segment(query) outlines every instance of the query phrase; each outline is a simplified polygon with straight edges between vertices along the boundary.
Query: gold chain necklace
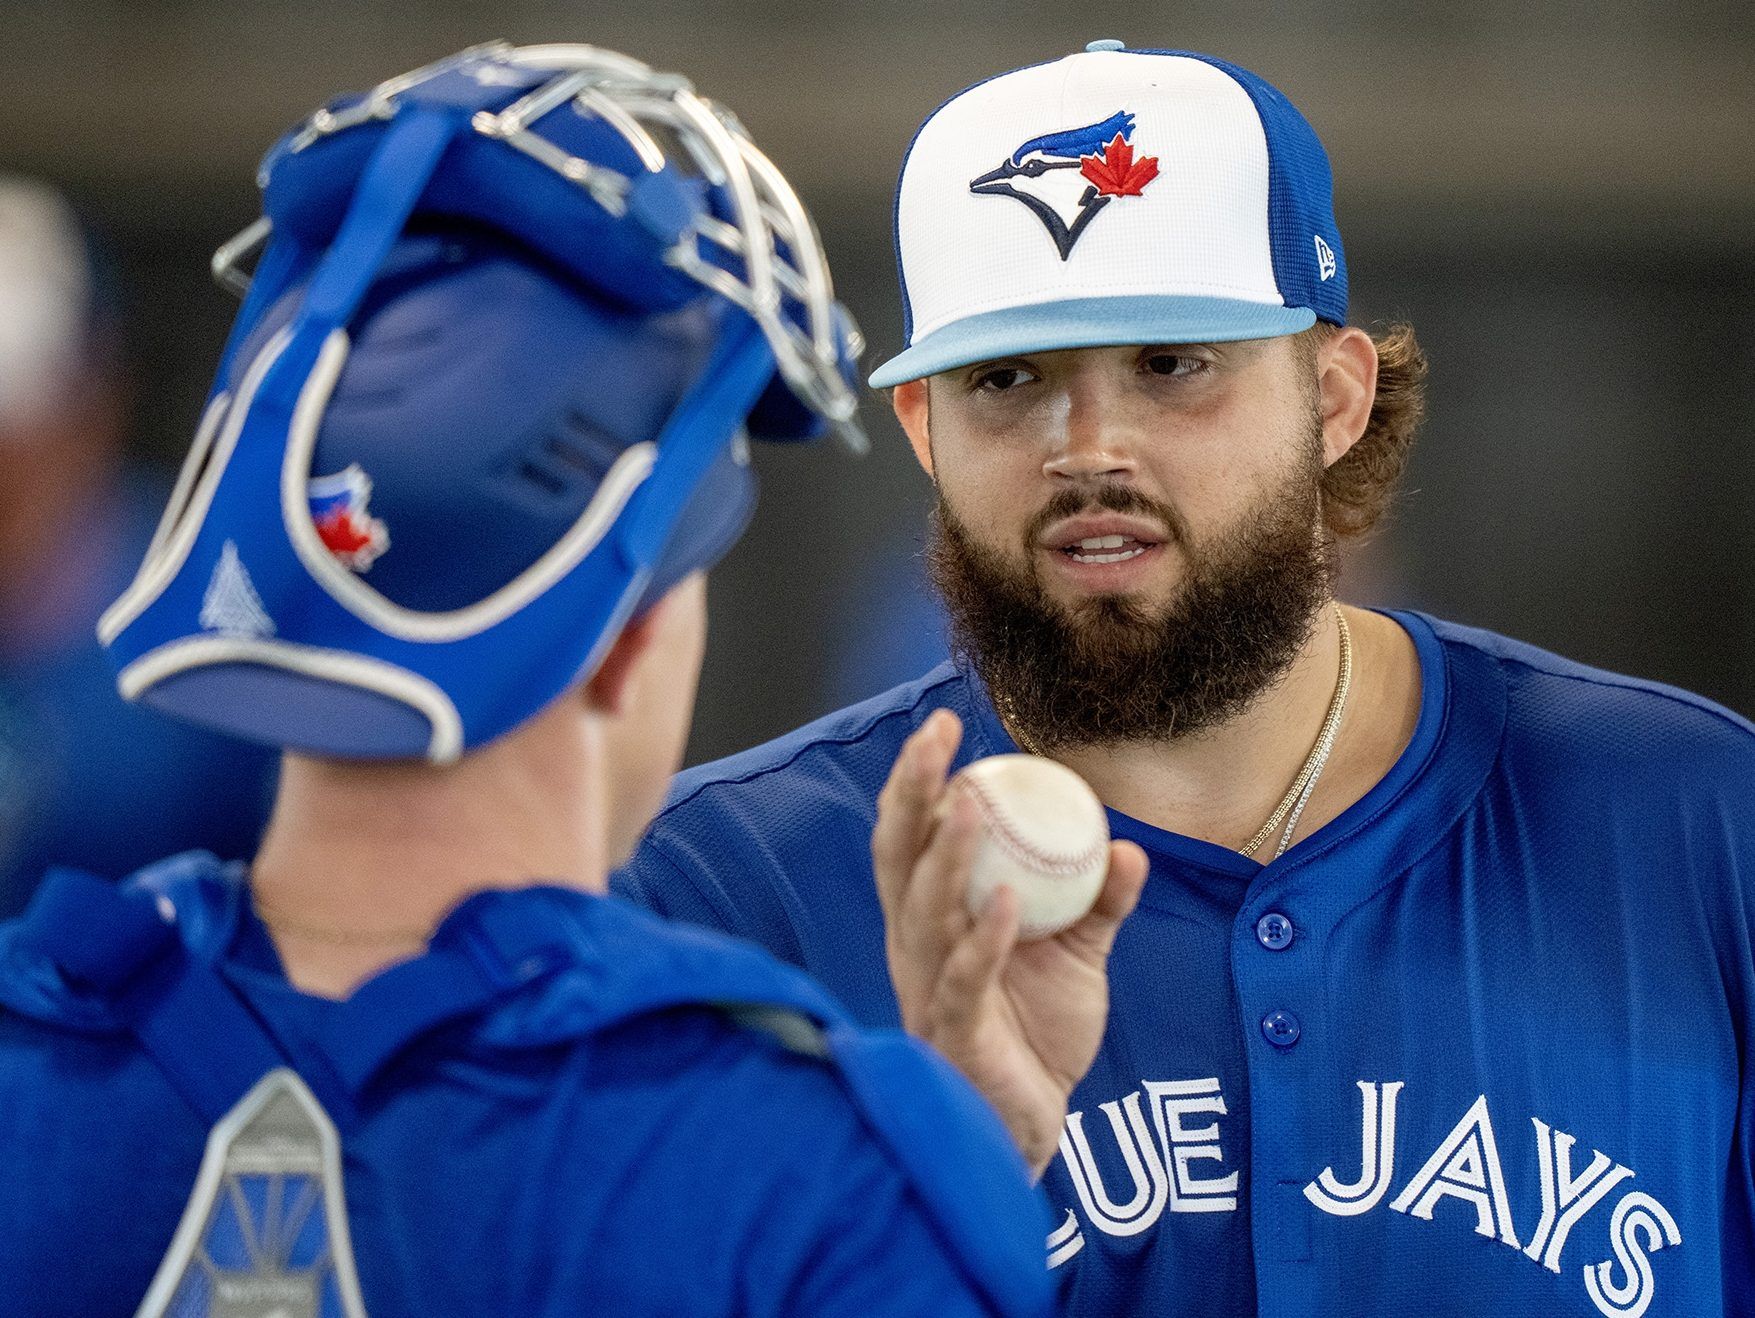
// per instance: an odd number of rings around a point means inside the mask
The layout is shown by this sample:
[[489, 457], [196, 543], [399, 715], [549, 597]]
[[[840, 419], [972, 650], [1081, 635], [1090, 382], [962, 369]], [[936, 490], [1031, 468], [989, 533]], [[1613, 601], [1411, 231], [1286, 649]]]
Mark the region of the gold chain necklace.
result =
[[1340, 644], [1339, 675], [1326, 717], [1313, 747], [1288, 791], [1262, 828], [1239, 852], [1250, 858], [1284, 821], [1284, 829], [1274, 853], [1275, 859], [1288, 848], [1300, 817], [1330, 757], [1349, 694], [1352, 672], [1352, 651], [1349, 626], [1340, 607], [1336, 604], [1333, 609], [1338, 626]]
[[[1288, 848], [1299, 820], [1330, 757], [1349, 695], [1352, 675], [1352, 647], [1349, 626], [1338, 604], [1332, 606], [1338, 627], [1340, 646], [1339, 671], [1336, 686], [1324, 721], [1313, 747], [1292, 784], [1267, 821], [1252, 839], [1238, 850], [1243, 856], [1252, 857], [1275, 831], [1283, 826], [1283, 832], [1274, 854], [1276, 858]], [[994, 692], [996, 710], [1008, 732], [1022, 750], [1046, 758], [1045, 753], [1020, 727], [1010, 700], [1001, 694]]]

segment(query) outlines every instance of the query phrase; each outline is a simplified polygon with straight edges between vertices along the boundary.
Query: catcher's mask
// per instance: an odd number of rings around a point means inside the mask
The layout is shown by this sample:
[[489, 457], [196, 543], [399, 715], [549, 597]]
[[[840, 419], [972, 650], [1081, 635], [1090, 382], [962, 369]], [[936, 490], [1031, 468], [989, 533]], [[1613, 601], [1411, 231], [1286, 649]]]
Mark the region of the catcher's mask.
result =
[[[831, 429], [862, 450], [849, 378], [860, 340], [834, 295], [813, 225], [789, 186], [726, 112], [695, 95], [684, 80], [592, 46], [513, 47], [499, 43], [473, 49], [322, 110], [272, 148], [261, 169], [265, 216], [215, 255], [215, 274], [246, 295], [193, 446], [137, 578], [99, 623], [125, 697], [232, 735], [335, 757], [450, 759], [515, 727], [590, 673], [627, 620], [689, 573], [709, 566], [741, 533], [755, 496], [744, 438], [810, 440]], [[238, 266], [260, 246], [253, 278]]]

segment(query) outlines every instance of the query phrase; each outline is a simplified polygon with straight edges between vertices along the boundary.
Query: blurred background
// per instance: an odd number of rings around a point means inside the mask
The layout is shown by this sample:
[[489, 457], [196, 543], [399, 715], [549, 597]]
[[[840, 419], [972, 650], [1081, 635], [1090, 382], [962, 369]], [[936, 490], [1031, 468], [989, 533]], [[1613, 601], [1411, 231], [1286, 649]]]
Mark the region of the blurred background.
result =
[[[73, 409], [50, 426], [66, 441], [0, 439], [0, 862], [21, 851], [26, 799], [65, 796], [31, 705], [47, 636], [108, 586], [105, 570], [83, 568], [45, 611], [43, 582], [129, 513], [187, 446], [234, 303], [208, 281], [209, 252], [258, 214], [252, 167], [269, 142], [321, 102], [483, 39], [592, 41], [677, 70], [735, 109], [816, 213], [844, 297], [863, 321], [876, 361], [898, 347], [900, 324], [889, 223], [894, 174], [915, 125], [945, 97], [989, 74], [1076, 50], [1095, 37], [1212, 51], [1264, 74], [1298, 101], [1330, 149], [1357, 323], [1409, 318], [1432, 357], [1431, 414], [1393, 526], [1350, 564], [1342, 593], [1352, 601], [1416, 607], [1508, 632], [1588, 662], [1682, 685], [1750, 714], [1755, 707], [1755, 8], [1739, 0], [1606, 0], [1595, 6], [1347, 0], [1297, 7], [1251, 0], [1210, 7], [1106, 3], [740, 0], [631, 6], [418, 0], [315, 6], [256, 0], [7, 0], [0, 12], [0, 171], [45, 179], [68, 195], [98, 254]], [[944, 644], [918, 561], [929, 493], [880, 397], [865, 407], [876, 451], [861, 463], [833, 451], [761, 453], [765, 494], [755, 527], [714, 578], [715, 626], [690, 761], [732, 752], [925, 669]], [[196, 797], [261, 773], [185, 746], [165, 753], [197, 776]], [[93, 486], [46, 524], [42, 492], [89, 466]], [[61, 741], [107, 737], [122, 715], [104, 706]], [[150, 779], [109, 766], [118, 810]]]

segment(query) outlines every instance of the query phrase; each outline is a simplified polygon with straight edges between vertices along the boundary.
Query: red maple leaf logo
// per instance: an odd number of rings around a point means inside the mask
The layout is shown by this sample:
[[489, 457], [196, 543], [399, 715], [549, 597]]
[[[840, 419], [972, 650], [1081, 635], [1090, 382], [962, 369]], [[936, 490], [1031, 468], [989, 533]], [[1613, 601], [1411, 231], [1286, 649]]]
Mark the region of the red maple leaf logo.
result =
[[369, 523], [363, 528], [356, 522], [348, 509], [337, 509], [317, 523], [317, 529], [324, 545], [332, 552], [344, 559], [372, 546], [374, 538]]
[[1096, 187], [1099, 195], [1118, 196], [1137, 196], [1158, 174], [1158, 162], [1156, 157], [1143, 157], [1136, 161], [1130, 144], [1118, 133], [1099, 155], [1081, 157], [1081, 174]]

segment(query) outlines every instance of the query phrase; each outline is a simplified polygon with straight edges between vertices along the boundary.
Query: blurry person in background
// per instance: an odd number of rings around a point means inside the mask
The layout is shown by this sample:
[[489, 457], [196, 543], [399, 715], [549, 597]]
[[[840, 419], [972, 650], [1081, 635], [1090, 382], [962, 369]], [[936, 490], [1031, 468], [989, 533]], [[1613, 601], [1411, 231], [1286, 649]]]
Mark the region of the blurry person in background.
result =
[[130, 469], [122, 454], [126, 411], [115, 310], [94, 271], [79, 224], [65, 199], [40, 182], [0, 174], [0, 917], [21, 910], [43, 868], [58, 862], [117, 877], [156, 857], [195, 846], [238, 855], [252, 848], [266, 815], [273, 760], [267, 753], [148, 715], [122, 702], [94, 631], [99, 612], [128, 583], [163, 507], [167, 490], [147, 473]]

